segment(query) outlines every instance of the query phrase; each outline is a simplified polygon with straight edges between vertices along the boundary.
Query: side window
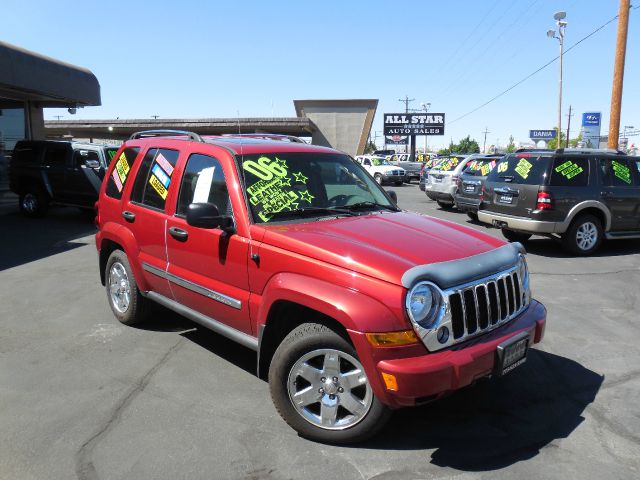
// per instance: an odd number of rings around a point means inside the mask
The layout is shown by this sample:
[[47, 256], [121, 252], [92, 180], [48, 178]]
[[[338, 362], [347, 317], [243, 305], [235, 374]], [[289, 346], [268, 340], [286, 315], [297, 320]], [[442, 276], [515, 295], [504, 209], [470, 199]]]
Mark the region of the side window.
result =
[[219, 161], [212, 157], [200, 154], [192, 154], [188, 159], [180, 187], [180, 190], [176, 214], [182, 216], [186, 215], [188, 207], [191, 203], [211, 203], [216, 205], [221, 215], [232, 215], [230, 199], [222, 167]]
[[113, 198], [120, 199], [125, 185], [129, 177], [129, 173], [135, 162], [140, 149], [136, 147], [137, 148], [125, 148], [118, 158], [109, 178], [106, 188], [106, 195]]
[[627, 187], [632, 186], [635, 182], [633, 168], [634, 168], [627, 159], [621, 158], [619, 159], [600, 159], [599, 162], [601, 170], [603, 174], [603, 183], [608, 186]]
[[43, 164], [47, 166], [64, 167], [66, 163], [67, 149], [63, 147], [47, 147], [46, 150]]
[[99, 156], [98, 152], [89, 150], [74, 150], [73, 159], [73, 166], [77, 168], [82, 166], [88, 160], [95, 160], [99, 162]]
[[587, 158], [555, 157], [553, 163], [549, 185], [553, 186], [572, 187], [570, 186], [579, 187], [588, 185], [589, 171], [589, 159]]
[[107, 165], [110, 165], [114, 159], [116, 154], [117, 154], [118, 148], [108, 148], [104, 150], [105, 155], [105, 159], [107, 163]]
[[164, 210], [172, 175], [180, 152], [175, 150], [161, 149], [156, 148], [148, 151], [144, 157], [138, 171], [133, 188], [131, 196], [131, 201], [156, 209]]
[[371, 166], [371, 163], [369, 159], [365, 159], [363, 163], [363, 164], [367, 166]]

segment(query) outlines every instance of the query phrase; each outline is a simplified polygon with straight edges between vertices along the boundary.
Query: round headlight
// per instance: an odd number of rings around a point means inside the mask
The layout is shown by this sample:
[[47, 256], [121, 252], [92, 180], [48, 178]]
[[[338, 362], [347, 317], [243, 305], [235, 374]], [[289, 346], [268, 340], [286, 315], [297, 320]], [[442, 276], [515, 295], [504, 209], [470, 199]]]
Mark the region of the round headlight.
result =
[[422, 283], [415, 286], [409, 293], [407, 300], [407, 307], [409, 315], [413, 321], [424, 328], [430, 328], [433, 322], [436, 318], [437, 309], [440, 303], [440, 294], [432, 285]]

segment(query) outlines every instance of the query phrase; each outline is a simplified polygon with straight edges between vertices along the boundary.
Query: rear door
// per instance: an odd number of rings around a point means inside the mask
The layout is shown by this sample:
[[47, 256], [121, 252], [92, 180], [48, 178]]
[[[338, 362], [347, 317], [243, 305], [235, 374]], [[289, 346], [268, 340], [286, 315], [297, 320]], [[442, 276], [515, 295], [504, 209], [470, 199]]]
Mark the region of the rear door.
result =
[[67, 169], [71, 162], [71, 149], [69, 145], [64, 143], [51, 143], [46, 145], [42, 165], [45, 184], [49, 192], [55, 201], [68, 201], [70, 195], [65, 181]]
[[175, 213], [169, 218], [166, 232], [170, 279], [175, 298], [178, 302], [207, 316], [248, 334], [252, 334], [249, 318], [248, 250], [249, 240], [237, 234], [230, 234], [218, 229], [206, 229], [189, 226], [186, 221], [187, 208], [192, 203], [211, 203], [216, 205], [221, 215], [234, 216], [234, 209], [229, 194], [228, 181], [233, 175], [232, 158], [226, 157], [217, 158], [211, 155], [196, 152], [189, 154], [180, 184]]
[[611, 230], [616, 231], [635, 230], [640, 228], [640, 190], [638, 166], [638, 162], [632, 159], [623, 157], [618, 158], [600, 157], [598, 161], [602, 180], [602, 186], [600, 194], [603, 201], [612, 213]]
[[152, 290], [168, 298], [174, 298], [166, 274], [168, 266], [166, 247], [167, 216], [165, 212], [168, 199], [176, 194], [172, 179], [173, 173], [179, 158], [180, 152], [173, 149], [152, 147], [147, 150], [139, 164], [132, 190], [128, 201], [122, 203], [122, 213], [123, 221], [136, 239], [138, 247], [138, 260], [143, 268], [145, 277]]
[[539, 188], [547, 183], [551, 155], [543, 155], [536, 153], [510, 154], [499, 162], [489, 174], [486, 181], [483, 208], [489, 211], [514, 216], [528, 216], [536, 207]]

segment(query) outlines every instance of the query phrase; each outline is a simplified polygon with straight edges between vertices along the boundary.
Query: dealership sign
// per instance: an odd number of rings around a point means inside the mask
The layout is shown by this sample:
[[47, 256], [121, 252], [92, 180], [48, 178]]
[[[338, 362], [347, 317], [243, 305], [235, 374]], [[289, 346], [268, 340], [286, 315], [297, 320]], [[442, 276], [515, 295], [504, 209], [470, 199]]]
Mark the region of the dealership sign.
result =
[[583, 141], [585, 142], [585, 146], [593, 148], [599, 148], [600, 142], [601, 120], [601, 112], [586, 112], [582, 114], [582, 125]]
[[384, 115], [384, 136], [405, 135], [444, 135], [445, 113], [418, 113], [414, 114], [404, 113], [390, 113]]
[[536, 142], [542, 140], [547, 141], [556, 138], [557, 134], [556, 130], [530, 130], [529, 137], [532, 140]]

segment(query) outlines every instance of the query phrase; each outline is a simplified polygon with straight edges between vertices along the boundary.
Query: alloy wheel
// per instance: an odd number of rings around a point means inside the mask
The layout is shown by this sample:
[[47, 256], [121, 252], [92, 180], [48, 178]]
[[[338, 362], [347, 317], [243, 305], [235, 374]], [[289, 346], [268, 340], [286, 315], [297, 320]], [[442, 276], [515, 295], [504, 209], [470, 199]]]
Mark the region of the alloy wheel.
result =
[[128, 275], [122, 263], [118, 262], [114, 262], [109, 271], [109, 289], [111, 302], [115, 309], [120, 313], [125, 313], [129, 307], [131, 296], [131, 287]]

